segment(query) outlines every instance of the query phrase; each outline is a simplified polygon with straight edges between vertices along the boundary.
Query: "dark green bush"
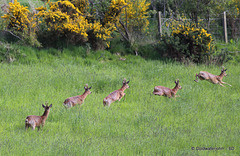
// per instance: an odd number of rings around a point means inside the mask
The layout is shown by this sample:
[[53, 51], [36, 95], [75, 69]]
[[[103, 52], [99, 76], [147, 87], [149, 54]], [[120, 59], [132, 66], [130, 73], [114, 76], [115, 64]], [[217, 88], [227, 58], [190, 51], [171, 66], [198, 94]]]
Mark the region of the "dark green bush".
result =
[[174, 28], [170, 36], [166, 35], [163, 36], [158, 47], [159, 47], [163, 55], [177, 60], [180, 61], [184, 61], [188, 60], [195, 63], [202, 63], [207, 61], [205, 60], [210, 60], [210, 57], [213, 53], [214, 48], [213, 44], [213, 40], [211, 34], [208, 34], [205, 30], [201, 28], [197, 28], [194, 26], [189, 26], [179, 25], [175, 30]]

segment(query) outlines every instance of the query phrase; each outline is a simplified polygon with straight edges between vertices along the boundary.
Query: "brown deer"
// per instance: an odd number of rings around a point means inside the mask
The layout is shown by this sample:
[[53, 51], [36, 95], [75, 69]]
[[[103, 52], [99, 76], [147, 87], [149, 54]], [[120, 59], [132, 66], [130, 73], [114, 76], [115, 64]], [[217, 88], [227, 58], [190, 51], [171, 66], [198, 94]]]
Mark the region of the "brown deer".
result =
[[29, 127], [32, 127], [32, 130], [35, 130], [35, 127], [37, 127], [39, 131], [40, 127], [40, 126], [44, 127], [46, 119], [48, 118], [48, 115], [50, 111], [51, 106], [52, 108], [52, 103], [49, 107], [47, 104], [47, 102], [45, 103], [46, 105], [46, 107], [43, 103], [42, 106], [45, 110], [42, 116], [31, 115], [26, 117], [25, 124], [25, 130], [28, 130]]
[[155, 86], [154, 89], [153, 94], [156, 95], [163, 96], [171, 98], [172, 97], [176, 97], [176, 94], [179, 89], [183, 89], [182, 88], [179, 84], [179, 80], [178, 80], [176, 81], [175, 82], [176, 86], [172, 89], [162, 86]]
[[124, 91], [128, 88], [129, 88], [129, 84], [128, 86], [129, 81], [127, 81], [127, 83], [125, 78], [122, 83], [123, 83], [122, 87], [120, 89], [116, 90], [111, 93], [105, 98], [104, 97], [103, 104], [105, 106], [110, 106], [111, 103], [118, 100], [120, 101], [123, 96], [125, 95]]
[[85, 92], [81, 95], [76, 96], [67, 98], [64, 102], [63, 105], [67, 108], [73, 107], [74, 106], [78, 104], [80, 105], [84, 103], [84, 101], [87, 96], [87, 95], [91, 94], [91, 90], [90, 92], [91, 87], [88, 88], [88, 84], [86, 84], [84, 88], [85, 90]]
[[226, 87], [222, 84], [226, 84], [230, 86], [231, 86], [231, 85], [227, 83], [222, 81], [223, 77], [226, 76], [227, 76], [226, 71], [228, 69], [224, 69], [224, 68], [223, 66], [220, 74], [221, 75], [214, 75], [205, 71], [200, 71], [200, 73], [198, 74], [196, 74], [196, 79], [193, 81], [197, 82], [200, 80], [198, 79], [203, 80], [207, 80], [207, 81], [212, 83], [215, 84], [219, 84], [221, 86]]

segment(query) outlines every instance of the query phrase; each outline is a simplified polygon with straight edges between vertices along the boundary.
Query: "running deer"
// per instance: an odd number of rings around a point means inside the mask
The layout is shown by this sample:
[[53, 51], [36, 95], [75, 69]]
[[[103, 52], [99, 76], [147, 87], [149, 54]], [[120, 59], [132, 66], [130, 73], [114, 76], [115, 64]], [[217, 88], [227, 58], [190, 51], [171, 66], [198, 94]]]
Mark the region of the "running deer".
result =
[[87, 95], [91, 94], [91, 90], [90, 92], [91, 87], [88, 88], [88, 84], [86, 84], [84, 88], [85, 90], [85, 92], [81, 95], [76, 96], [67, 98], [64, 102], [63, 105], [67, 108], [73, 107], [74, 106], [78, 104], [80, 105], [83, 104], [84, 101], [87, 96]]
[[220, 74], [221, 75], [214, 75], [205, 71], [200, 71], [200, 73], [198, 74], [196, 74], [196, 79], [193, 81], [197, 82], [200, 80], [198, 79], [203, 80], [207, 80], [207, 81], [212, 83], [215, 84], [219, 84], [221, 86], [226, 87], [222, 84], [226, 84], [230, 86], [231, 86], [231, 85], [227, 83], [222, 81], [223, 77], [226, 76], [227, 76], [226, 71], [228, 69], [224, 69], [224, 68], [223, 66]]
[[179, 84], [179, 80], [175, 81], [176, 86], [172, 89], [166, 87], [160, 86], [155, 86], [154, 89], [153, 94], [156, 95], [163, 96], [171, 98], [172, 97], [176, 97], [176, 94], [179, 89], [183, 89], [182, 88]]
[[25, 124], [25, 130], [28, 130], [29, 127], [32, 127], [32, 130], [35, 130], [35, 127], [37, 127], [39, 131], [41, 125], [43, 129], [45, 122], [48, 117], [50, 110], [50, 109], [52, 106], [52, 104], [48, 106], [46, 101], [45, 106], [43, 103], [42, 106], [45, 110], [42, 116], [31, 115], [26, 117]]
[[104, 97], [103, 104], [105, 106], [110, 106], [111, 103], [118, 100], [120, 101], [123, 96], [125, 95], [124, 91], [128, 88], [129, 88], [129, 84], [128, 86], [129, 81], [127, 81], [127, 83], [125, 78], [122, 83], [123, 83], [122, 87], [120, 89], [116, 90], [108, 95], [105, 99]]

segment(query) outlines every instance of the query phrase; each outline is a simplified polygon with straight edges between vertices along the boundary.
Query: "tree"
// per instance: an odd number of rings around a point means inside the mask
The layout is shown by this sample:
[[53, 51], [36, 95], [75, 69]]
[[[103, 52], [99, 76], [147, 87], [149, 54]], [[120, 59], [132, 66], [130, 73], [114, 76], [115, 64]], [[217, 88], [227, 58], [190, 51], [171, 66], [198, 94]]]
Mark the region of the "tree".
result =
[[118, 31], [126, 42], [130, 44], [130, 46], [132, 46], [137, 38], [139, 38], [143, 32], [144, 33], [147, 29], [149, 24], [148, 17], [148, 11], [150, 3], [146, 2], [146, 0], [138, 0], [134, 1], [130, 0], [126, 0], [127, 5], [122, 12], [119, 19], [119, 22], [116, 23], [116, 26]]
[[189, 16], [192, 20], [193, 21], [195, 22], [196, 26], [198, 26], [198, 18], [201, 17], [205, 16], [205, 17], [209, 16], [209, 14], [211, 7], [211, 0], [184, 0], [182, 5], [180, 9], [181, 12]]

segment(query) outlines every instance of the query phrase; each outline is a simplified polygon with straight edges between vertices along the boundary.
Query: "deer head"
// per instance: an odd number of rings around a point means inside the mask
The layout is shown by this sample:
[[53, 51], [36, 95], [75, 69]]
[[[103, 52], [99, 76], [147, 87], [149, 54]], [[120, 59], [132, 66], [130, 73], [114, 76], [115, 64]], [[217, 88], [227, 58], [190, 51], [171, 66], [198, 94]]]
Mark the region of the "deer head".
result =
[[177, 89], [182, 89], [182, 88], [179, 84], [179, 79], [176, 80], [178, 81], [175, 81], [176, 86], [174, 87]]
[[90, 86], [89, 88], [87, 83], [84, 88], [86, 93], [89, 94], [91, 94], [91, 90], [90, 92], [91, 87]]
[[49, 110], [52, 106], [52, 105], [51, 103], [48, 107], [48, 102], [45, 102], [45, 106], [43, 103], [42, 106], [45, 110], [45, 111]]
[[223, 68], [225, 67], [222, 67], [221, 74], [219, 75], [227, 76], [227, 75], [226, 71], [228, 70]]
[[123, 82], [123, 87], [125, 88], [129, 88], [129, 87], [128, 83], [131, 81], [126, 81], [125, 77], [123, 81], [122, 84]]

